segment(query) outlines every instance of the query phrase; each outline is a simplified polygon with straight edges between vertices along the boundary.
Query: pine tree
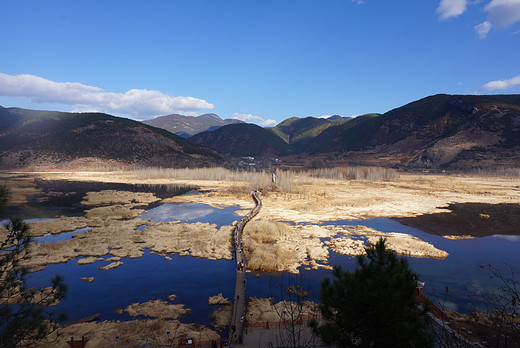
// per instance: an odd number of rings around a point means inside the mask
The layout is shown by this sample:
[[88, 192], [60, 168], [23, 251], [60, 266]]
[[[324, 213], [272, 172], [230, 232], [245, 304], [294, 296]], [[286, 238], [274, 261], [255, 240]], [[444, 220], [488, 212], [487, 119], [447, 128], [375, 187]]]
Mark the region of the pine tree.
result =
[[[31, 240], [29, 233], [29, 225], [20, 219], [11, 219], [11, 221], [5, 224], [5, 230], [4, 235], [0, 236], [0, 347], [15, 347], [25, 344], [29, 344], [41, 341], [52, 331], [58, 328], [55, 313], [49, 311], [45, 308], [63, 298], [66, 292], [66, 286], [63, 281], [63, 277], [58, 275], [52, 280], [49, 288], [41, 289], [27, 288], [26, 283], [27, 268], [23, 266], [23, 260], [29, 256], [29, 244]], [[5, 187], [0, 187], [0, 211], [7, 201], [9, 193]], [[57, 320], [65, 320], [63, 314]]]
[[342, 271], [341, 266], [336, 266], [333, 271], [334, 280], [324, 279], [321, 285], [320, 309], [324, 319], [322, 323], [314, 322], [310, 325], [326, 346], [352, 347], [427, 347], [432, 345], [432, 339], [427, 330], [429, 320], [425, 309], [418, 306], [414, 295], [417, 290], [417, 275], [410, 270], [407, 260], [403, 258], [399, 258], [385, 246], [385, 240], [381, 238], [376, 244], [365, 248], [366, 255], [358, 256], [357, 260], [359, 268], [354, 272]]

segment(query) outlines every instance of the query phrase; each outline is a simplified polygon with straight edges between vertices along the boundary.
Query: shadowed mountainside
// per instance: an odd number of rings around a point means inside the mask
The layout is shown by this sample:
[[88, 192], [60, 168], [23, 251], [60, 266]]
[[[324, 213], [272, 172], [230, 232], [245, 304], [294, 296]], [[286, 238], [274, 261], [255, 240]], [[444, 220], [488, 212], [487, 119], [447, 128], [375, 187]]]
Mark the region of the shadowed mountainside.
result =
[[[368, 114], [353, 118], [333, 117], [328, 119], [308, 117], [287, 119], [275, 127], [267, 128], [245, 123], [229, 124], [212, 131], [201, 132], [186, 140], [165, 130], [128, 119], [97, 113], [80, 114], [0, 108], [0, 150], [2, 154], [2, 166], [9, 167], [36, 164], [64, 162], [86, 157], [107, 159], [130, 163], [167, 166], [195, 166], [222, 165], [223, 159], [216, 151], [228, 156], [264, 156], [279, 157], [295, 155], [297, 161], [310, 158], [342, 163], [389, 165], [416, 168], [442, 168], [457, 169], [507, 167], [518, 167], [520, 162], [520, 95], [450, 95], [440, 94], [421, 99], [382, 114]], [[221, 119], [214, 115], [204, 115], [193, 119]]]
[[40, 111], [0, 107], [0, 141], [1, 167], [8, 168], [33, 165], [51, 165], [75, 161], [86, 158], [95, 158], [104, 161], [110, 160], [120, 163], [128, 163], [169, 166], [193, 166], [214, 165], [222, 159], [215, 151], [190, 142], [165, 130], [128, 119], [100, 113], [71, 113], [48, 111]]
[[149, 120], [142, 121], [143, 123], [170, 131], [170, 132], [186, 138], [201, 132], [215, 130], [225, 125], [232, 124], [243, 123], [242, 121], [233, 119], [227, 119], [223, 120], [218, 116], [214, 114], [205, 114], [198, 116], [187, 116], [176, 114], [172, 114], [170, 115], [162, 116]]
[[349, 122], [339, 126], [329, 127], [312, 141], [306, 151], [309, 154], [333, 153], [374, 162], [384, 162], [407, 166], [426, 167], [458, 167], [462, 168], [499, 165], [510, 166], [518, 166], [520, 143], [520, 95], [498, 95], [486, 96], [464, 95], [434, 95], [408, 104], [376, 117], [369, 117], [356, 124]]
[[290, 145], [288, 144], [279, 137], [268, 130], [256, 125], [243, 123], [245, 124], [236, 124], [224, 126], [214, 131], [203, 132], [189, 138], [189, 140], [215, 149], [223, 154], [239, 157], [242, 156], [280, 156], [287, 155], [291, 152]]

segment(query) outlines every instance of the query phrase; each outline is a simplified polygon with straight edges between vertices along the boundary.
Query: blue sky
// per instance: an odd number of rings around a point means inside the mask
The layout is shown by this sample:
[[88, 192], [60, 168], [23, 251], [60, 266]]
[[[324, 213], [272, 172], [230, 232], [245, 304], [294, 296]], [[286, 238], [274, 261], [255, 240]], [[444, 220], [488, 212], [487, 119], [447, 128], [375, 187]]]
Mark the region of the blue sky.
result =
[[392, 1], [370, 0], [269, 0], [97, 1], [20, 1], [1, 2], [0, 41], [0, 106], [65, 111], [99, 111], [141, 120], [174, 113], [189, 115], [215, 113], [222, 118], [236, 118], [267, 126], [293, 116], [356, 115], [374, 112], [382, 113], [410, 102], [437, 93], [460, 94], [520, 94], [520, 0], [404, 0]]

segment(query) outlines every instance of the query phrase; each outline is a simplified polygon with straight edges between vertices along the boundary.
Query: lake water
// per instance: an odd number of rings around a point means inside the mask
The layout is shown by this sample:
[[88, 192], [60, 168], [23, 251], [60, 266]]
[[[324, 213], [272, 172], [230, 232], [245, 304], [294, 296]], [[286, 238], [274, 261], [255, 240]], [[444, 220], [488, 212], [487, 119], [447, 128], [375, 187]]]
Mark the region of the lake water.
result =
[[[130, 320], [129, 315], [112, 312], [118, 308], [124, 308], [132, 303], [158, 299], [166, 300], [167, 295], [174, 294], [178, 296], [173, 303], [182, 303], [192, 311], [181, 318], [181, 321], [211, 325], [210, 313], [216, 308], [207, 304], [208, 297], [221, 293], [227, 298], [233, 298], [235, 275], [234, 262], [225, 260], [216, 261], [172, 255], [169, 262], [162, 257], [146, 251], [144, 257], [133, 259], [124, 258], [122, 267], [105, 271], [96, 269], [107, 263], [101, 262], [85, 265], [75, 265], [76, 259], [65, 264], [49, 265], [48, 269], [28, 275], [29, 286], [46, 286], [54, 274], [63, 274], [69, 288], [67, 297], [54, 310], [67, 312], [71, 322], [100, 312], [102, 320]], [[434, 245], [450, 254], [446, 259], [408, 258], [413, 269], [420, 274], [420, 280], [427, 282], [423, 292], [433, 300], [438, 296], [443, 301], [440, 306], [465, 312], [476, 306], [483, 309], [475, 296], [467, 297], [479, 290], [490, 291], [497, 286], [497, 280], [489, 278], [489, 272], [480, 266], [491, 264], [498, 267], [506, 265], [520, 265], [520, 236], [496, 236], [459, 240], [450, 240], [425, 233], [387, 218], [374, 218], [369, 220], [328, 222], [324, 224], [363, 225], [385, 232], [398, 232], [411, 234]], [[155, 221], [169, 221], [208, 222], [223, 226], [240, 219], [235, 213], [238, 207], [215, 208], [204, 204], [168, 203], [151, 209], [141, 217]], [[248, 273], [247, 296], [282, 298], [279, 283], [291, 277], [285, 273], [267, 274], [262, 272], [257, 279], [256, 274]], [[310, 291], [310, 299], [318, 301], [320, 281], [331, 274], [329, 270], [302, 270], [298, 277]], [[353, 270], [357, 267], [355, 258], [330, 252], [330, 265], [340, 264], [345, 270]], [[68, 234], [39, 237], [52, 242], [54, 238], [70, 238], [70, 234], [85, 232], [77, 230]], [[82, 277], [94, 277], [96, 281], [89, 283], [78, 279]], [[446, 285], [449, 289], [448, 296], [444, 299]]]

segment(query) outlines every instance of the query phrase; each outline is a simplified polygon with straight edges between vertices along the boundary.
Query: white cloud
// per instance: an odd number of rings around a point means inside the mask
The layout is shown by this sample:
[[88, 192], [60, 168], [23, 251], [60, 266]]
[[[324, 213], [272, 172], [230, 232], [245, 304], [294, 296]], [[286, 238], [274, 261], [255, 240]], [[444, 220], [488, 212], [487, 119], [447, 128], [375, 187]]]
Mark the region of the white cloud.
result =
[[152, 116], [173, 113], [193, 113], [198, 110], [205, 109], [212, 109], [213, 105], [204, 100], [192, 97], [174, 97], [155, 90], [137, 89], [132, 89], [124, 93], [108, 92], [98, 87], [90, 86], [75, 82], [56, 82], [37, 76], [27, 74], [17, 75], [11, 75], [0, 73], [0, 96], [25, 97], [36, 103], [60, 103], [74, 106], [76, 111], [94, 110], [102, 112], [113, 113], [121, 115], [128, 115], [141, 119]]
[[516, 86], [520, 85], [520, 75], [518, 75], [510, 79], [502, 80], [491, 81], [485, 84], [478, 89], [481, 91], [486, 91], [486, 92], [498, 90], [505, 90], [510, 89]]
[[453, 17], [457, 17], [466, 11], [467, 5], [467, 0], [441, 0], [441, 1], [437, 9], [437, 12], [442, 20], [444, 20]]
[[480, 39], [486, 38], [488, 33], [491, 29], [492, 28], [492, 24], [490, 22], [486, 21], [484, 21], [484, 22], [478, 25], [474, 26], [474, 29], [475, 31], [478, 35]]
[[508, 27], [520, 21], [520, 0], [492, 0], [489, 4], [485, 6], [485, 9], [488, 13], [488, 20], [497, 26], [504, 27]]
[[275, 126], [278, 122], [274, 120], [270, 119], [266, 120], [261, 117], [250, 114], [248, 114], [234, 113], [230, 118], [235, 119], [243, 121], [248, 123], [252, 123], [265, 127]]
[[352, 0], [352, 2], [358, 5], [364, 4], [364, 0]]
[[493, 0], [484, 7], [484, 11], [488, 12], [488, 16], [486, 21], [474, 27], [475, 30], [480, 38], [485, 38], [492, 27], [503, 27], [501, 28], [509, 27], [520, 21], [520, 0]]

